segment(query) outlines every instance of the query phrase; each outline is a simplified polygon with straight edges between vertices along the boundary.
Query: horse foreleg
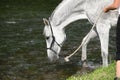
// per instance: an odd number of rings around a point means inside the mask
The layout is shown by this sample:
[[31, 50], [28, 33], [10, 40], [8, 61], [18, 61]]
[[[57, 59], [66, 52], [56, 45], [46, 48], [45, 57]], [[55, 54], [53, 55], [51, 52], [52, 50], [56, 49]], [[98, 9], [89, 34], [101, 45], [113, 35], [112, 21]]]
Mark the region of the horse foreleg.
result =
[[83, 43], [82, 48], [82, 53], [81, 58], [83, 65], [83, 67], [86, 67], [87, 65], [86, 61], [87, 59], [87, 53], [86, 55], [87, 51], [86, 49], [87, 47], [88, 42], [89, 44], [90, 39], [91, 39], [97, 36], [96, 32], [92, 29], [83, 39], [82, 42]]
[[103, 66], [108, 66], [108, 47], [109, 39], [109, 35], [110, 25], [108, 24], [109, 25], [105, 24], [101, 24], [103, 23], [99, 24], [101, 23], [97, 24], [97, 31], [100, 39], [101, 47], [101, 53]]

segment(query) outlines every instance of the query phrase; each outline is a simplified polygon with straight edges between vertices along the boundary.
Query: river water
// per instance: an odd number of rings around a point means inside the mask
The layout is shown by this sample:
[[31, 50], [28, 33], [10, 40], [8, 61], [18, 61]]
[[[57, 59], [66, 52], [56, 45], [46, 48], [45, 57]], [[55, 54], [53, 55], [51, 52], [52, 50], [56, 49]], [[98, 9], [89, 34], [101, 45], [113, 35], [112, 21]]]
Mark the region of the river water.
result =
[[[64, 80], [74, 74], [82, 75], [93, 70], [97, 67], [101, 65], [101, 60], [100, 47], [99, 38], [96, 38], [92, 40], [89, 44], [88, 49], [88, 63], [89, 63], [91, 67], [87, 68], [82, 68], [80, 60], [81, 51], [79, 51], [76, 55], [72, 57], [70, 62], [66, 63], [61, 61], [54, 63], [50, 63], [47, 57], [46, 50], [46, 45], [43, 33], [44, 24], [43, 23], [42, 18], [48, 18], [54, 9], [61, 1], [62, 0], [47, 0], [47, 2], [44, 0], [34, 0], [36, 1], [30, 0], [0, 0], [0, 80]], [[67, 39], [62, 49], [60, 56], [63, 58], [72, 52], [78, 47], [82, 40], [85, 35], [89, 32], [91, 24], [86, 20], [81, 20], [68, 25], [66, 28]], [[110, 40], [109, 51], [111, 55], [114, 55], [115, 47], [115, 30], [113, 27], [110, 33]], [[111, 57], [109, 61], [111, 61]]]

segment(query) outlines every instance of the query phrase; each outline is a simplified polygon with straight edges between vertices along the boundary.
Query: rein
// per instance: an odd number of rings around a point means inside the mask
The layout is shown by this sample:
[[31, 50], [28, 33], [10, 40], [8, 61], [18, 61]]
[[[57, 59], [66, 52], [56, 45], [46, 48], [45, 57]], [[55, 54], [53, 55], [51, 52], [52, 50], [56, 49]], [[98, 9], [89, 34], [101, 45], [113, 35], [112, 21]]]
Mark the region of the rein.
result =
[[[68, 56], [67, 56], [64, 58], [66, 62], [68, 62], [70, 57], [71, 57], [83, 46], [84, 42], [82, 43], [81, 43], [77, 49], [72, 53]], [[97, 23], [100, 17], [102, 16], [103, 12], [103, 10], [99, 15], [97, 19], [96, 20], [96, 21], [93, 25], [89, 33], [92, 31]], [[88, 34], [87, 38], [84, 40], [88, 40], [87, 39], [89, 35], [90, 34]]]
[[61, 49], [61, 44], [60, 44], [57, 42], [53, 33], [53, 30], [49, 19], [48, 21], [50, 26], [51, 34], [52, 32], [52, 37], [53, 39], [49, 48], [46, 48], [52, 51], [56, 54], [58, 53], [56, 51], [52, 49], [53, 44], [56, 43]]

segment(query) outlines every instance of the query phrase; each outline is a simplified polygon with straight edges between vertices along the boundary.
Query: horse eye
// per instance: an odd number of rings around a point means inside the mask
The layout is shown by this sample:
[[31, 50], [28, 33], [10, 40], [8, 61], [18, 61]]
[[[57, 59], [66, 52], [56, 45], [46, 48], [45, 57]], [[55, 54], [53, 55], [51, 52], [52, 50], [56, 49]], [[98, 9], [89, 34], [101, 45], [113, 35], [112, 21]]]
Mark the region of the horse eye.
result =
[[46, 37], [47, 41], [49, 38], [50, 37]]

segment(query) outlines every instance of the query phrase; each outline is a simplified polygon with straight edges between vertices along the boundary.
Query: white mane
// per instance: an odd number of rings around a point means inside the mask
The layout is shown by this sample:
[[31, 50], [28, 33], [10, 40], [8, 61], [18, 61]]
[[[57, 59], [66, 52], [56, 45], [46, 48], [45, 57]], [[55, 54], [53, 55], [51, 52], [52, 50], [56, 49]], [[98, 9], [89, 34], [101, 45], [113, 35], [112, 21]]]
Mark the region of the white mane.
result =
[[[87, 18], [85, 14], [80, 12], [84, 12], [83, 11], [85, 6], [82, 4], [81, 3], [79, 0], [63, 0], [53, 12], [50, 18], [51, 22], [56, 26], [62, 25], [60, 26], [65, 26], [74, 21], [80, 19], [86, 19]], [[83, 10], [81, 10], [82, 8]]]

